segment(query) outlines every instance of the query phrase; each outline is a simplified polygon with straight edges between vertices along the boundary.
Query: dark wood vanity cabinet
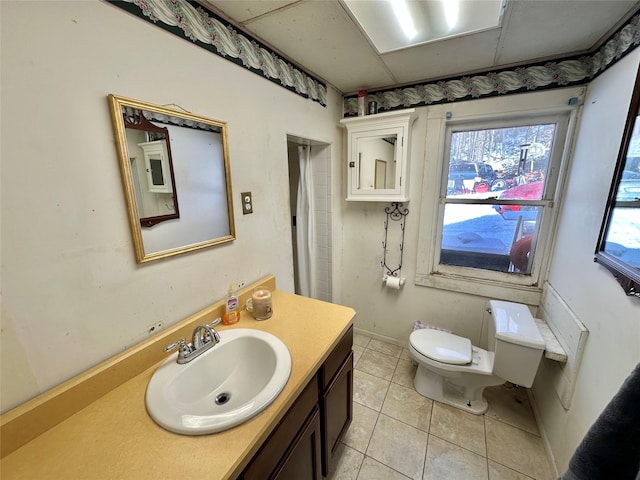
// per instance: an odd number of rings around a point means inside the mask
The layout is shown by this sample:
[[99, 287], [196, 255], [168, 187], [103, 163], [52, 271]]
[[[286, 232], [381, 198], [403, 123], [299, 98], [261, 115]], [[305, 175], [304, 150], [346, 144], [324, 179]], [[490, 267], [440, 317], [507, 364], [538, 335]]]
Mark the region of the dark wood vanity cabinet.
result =
[[315, 377], [308, 384], [282, 420], [259, 450], [243, 473], [239, 478], [243, 480], [265, 480], [270, 479], [289, 480], [320, 480], [321, 453], [319, 412], [318, 403], [318, 387]]
[[336, 451], [352, 420], [353, 388], [353, 327], [351, 327], [325, 362], [318, 373], [321, 394], [320, 401], [320, 407], [322, 427], [322, 472], [326, 477]]
[[303, 391], [237, 480], [320, 480], [322, 475], [326, 475], [338, 445], [350, 425], [352, 414], [353, 384], [353, 327], [351, 327]]

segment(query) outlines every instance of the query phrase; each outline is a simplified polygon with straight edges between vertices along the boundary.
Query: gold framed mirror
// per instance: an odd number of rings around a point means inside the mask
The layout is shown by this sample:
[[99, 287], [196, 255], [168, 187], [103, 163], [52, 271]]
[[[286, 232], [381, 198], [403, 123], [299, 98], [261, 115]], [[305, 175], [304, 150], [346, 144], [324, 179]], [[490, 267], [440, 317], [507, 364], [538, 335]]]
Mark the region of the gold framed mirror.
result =
[[235, 231], [226, 122], [212, 119], [112, 94], [108, 96], [129, 220], [137, 263], [143, 263], [229, 242], [235, 240]]

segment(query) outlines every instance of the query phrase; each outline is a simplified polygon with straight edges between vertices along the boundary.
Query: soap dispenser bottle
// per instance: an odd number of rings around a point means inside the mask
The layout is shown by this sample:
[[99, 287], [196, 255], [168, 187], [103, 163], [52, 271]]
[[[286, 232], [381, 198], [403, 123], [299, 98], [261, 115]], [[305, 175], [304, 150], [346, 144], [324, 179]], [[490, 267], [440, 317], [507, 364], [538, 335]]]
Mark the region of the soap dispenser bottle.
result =
[[231, 283], [229, 286], [228, 294], [226, 298], [225, 305], [225, 312], [222, 317], [222, 321], [224, 325], [229, 325], [237, 323], [240, 319], [240, 310], [238, 307], [238, 299], [235, 295], [234, 287], [236, 287], [237, 283]]

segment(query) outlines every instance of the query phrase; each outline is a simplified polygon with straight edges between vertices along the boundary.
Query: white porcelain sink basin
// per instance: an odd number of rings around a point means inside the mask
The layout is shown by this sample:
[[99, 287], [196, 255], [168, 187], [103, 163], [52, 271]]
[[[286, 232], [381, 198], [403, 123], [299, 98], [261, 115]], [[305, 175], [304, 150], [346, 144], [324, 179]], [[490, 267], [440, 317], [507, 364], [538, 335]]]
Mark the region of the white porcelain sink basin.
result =
[[163, 428], [177, 433], [189, 435], [201, 435], [223, 431], [242, 423], [261, 412], [277, 398], [287, 382], [291, 371], [291, 356], [285, 344], [272, 334], [257, 330], [240, 328], [219, 331], [221, 339], [218, 344], [190, 362], [182, 365], [176, 363], [177, 353], [169, 357], [153, 374], [146, 391], [146, 403], [149, 414]]

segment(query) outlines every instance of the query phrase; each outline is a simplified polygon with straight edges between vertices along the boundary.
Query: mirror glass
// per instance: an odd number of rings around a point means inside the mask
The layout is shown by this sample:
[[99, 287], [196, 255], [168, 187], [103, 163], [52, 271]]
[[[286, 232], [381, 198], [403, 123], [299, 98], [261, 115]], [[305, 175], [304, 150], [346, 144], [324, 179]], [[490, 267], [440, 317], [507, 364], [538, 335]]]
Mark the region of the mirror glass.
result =
[[640, 297], [640, 123], [637, 119], [640, 115], [640, 70], [639, 70], [626, 123], [621, 146], [602, 226], [595, 259], [612, 272], [627, 294]]
[[358, 163], [356, 166], [356, 174], [354, 179], [356, 183], [355, 188], [362, 190], [383, 190], [395, 188], [396, 172], [396, 150], [397, 134], [387, 136], [359, 137], [357, 141]]
[[235, 240], [226, 123], [200, 116], [110, 94], [109, 98], [123, 183], [137, 262], [142, 263]]

